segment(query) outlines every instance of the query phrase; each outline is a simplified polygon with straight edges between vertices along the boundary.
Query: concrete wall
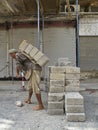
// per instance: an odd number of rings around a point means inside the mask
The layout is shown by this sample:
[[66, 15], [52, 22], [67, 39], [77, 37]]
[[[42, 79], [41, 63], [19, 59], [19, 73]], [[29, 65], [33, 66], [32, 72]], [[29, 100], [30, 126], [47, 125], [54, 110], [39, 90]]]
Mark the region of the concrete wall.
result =
[[85, 17], [81, 18], [79, 22], [79, 27], [80, 43], [80, 64], [81, 70], [87, 71], [98, 70], [98, 57], [97, 59], [98, 53], [98, 17], [96, 16], [94, 17], [93, 15], [92, 17], [90, 16], [87, 17], [86, 15]]
[[[45, 71], [41, 74], [47, 76], [48, 74], [48, 65], [55, 65], [57, 62], [58, 58], [63, 57], [67, 57], [71, 60], [73, 64], [76, 64], [76, 50], [75, 33], [75, 28], [73, 27], [68, 27], [62, 26], [64, 27], [45, 27], [43, 31], [41, 29], [40, 37], [41, 35], [40, 41], [44, 52], [50, 59], [49, 63], [42, 69]], [[9, 31], [4, 31], [7, 32], [7, 36], [6, 34], [2, 39], [4, 43], [2, 47], [0, 49], [0, 54], [2, 49], [2, 53], [3, 57], [1, 57], [1, 61], [3, 61], [4, 62], [0, 63], [0, 69], [3, 68], [7, 61], [7, 58], [9, 62], [9, 66], [5, 72], [5, 70], [0, 73], [0, 77], [8, 76], [12, 76], [12, 70], [14, 73], [14, 77], [15, 75], [15, 61], [10, 58], [7, 53], [7, 48], [15, 48], [18, 49], [18, 47], [21, 41], [25, 39], [29, 42], [33, 44], [33, 45], [37, 47], [37, 29], [36, 27], [32, 28], [27, 28], [23, 27], [25, 28], [19, 28], [9, 29]], [[2, 35], [2, 30], [1, 33]], [[8, 47], [7, 46], [8, 44]]]

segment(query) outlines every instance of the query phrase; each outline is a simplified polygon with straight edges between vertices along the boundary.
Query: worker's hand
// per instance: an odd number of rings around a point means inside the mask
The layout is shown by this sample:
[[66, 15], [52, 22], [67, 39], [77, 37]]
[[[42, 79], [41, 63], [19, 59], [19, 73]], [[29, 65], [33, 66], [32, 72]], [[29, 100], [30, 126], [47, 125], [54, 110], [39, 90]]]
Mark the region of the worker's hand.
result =
[[19, 74], [17, 72], [16, 74], [16, 78], [19, 78]]

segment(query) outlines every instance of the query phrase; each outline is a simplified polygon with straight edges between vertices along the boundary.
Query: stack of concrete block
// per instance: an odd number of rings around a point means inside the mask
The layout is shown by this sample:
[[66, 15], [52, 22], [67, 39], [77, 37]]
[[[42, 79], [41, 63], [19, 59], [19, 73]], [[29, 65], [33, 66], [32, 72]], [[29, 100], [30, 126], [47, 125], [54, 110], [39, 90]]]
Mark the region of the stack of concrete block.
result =
[[64, 99], [65, 95], [64, 94], [65, 78], [65, 67], [54, 66], [50, 66], [52, 67], [49, 67], [50, 79], [50, 83], [48, 97], [48, 114], [53, 115], [59, 115], [64, 114]]
[[23, 40], [19, 46], [19, 50], [32, 61], [32, 62], [41, 66], [44, 66], [49, 60], [49, 58], [35, 47], [31, 44], [30, 44], [25, 40]]
[[[80, 68], [71, 66], [50, 66], [49, 69], [50, 79], [50, 83], [48, 97], [48, 113], [52, 115], [63, 114], [64, 112], [64, 107], [65, 109], [66, 117], [67, 121], [85, 121], [84, 104], [84, 99], [82, 95], [81, 96], [79, 92], [80, 86]], [[64, 102], [65, 100], [65, 104]]]
[[80, 68], [76, 67], [66, 66], [66, 78], [65, 93], [65, 107], [66, 117], [67, 121], [74, 121], [72, 122], [79, 121], [85, 121], [84, 105], [84, 100], [82, 94], [81, 96], [79, 92], [80, 86]]
[[84, 105], [84, 101], [83, 96], [81, 96], [79, 92], [69, 92], [65, 94], [65, 105], [66, 103], [65, 107], [66, 113], [66, 117], [67, 121], [72, 121], [73, 122], [78, 121], [76, 122], [81, 121], [85, 121]]

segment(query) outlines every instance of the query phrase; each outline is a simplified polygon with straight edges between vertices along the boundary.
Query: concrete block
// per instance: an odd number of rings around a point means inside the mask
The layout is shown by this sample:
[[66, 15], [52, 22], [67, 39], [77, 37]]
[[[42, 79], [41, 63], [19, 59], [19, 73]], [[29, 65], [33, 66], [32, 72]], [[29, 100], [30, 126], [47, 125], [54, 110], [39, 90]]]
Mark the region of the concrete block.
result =
[[49, 63], [49, 58], [45, 55], [44, 55], [40, 58], [39, 59], [37, 62], [37, 64], [41, 65], [39, 66], [44, 66], [48, 61]]
[[33, 57], [34, 60], [37, 61], [44, 55], [41, 51], [40, 51], [36, 53]]
[[73, 74], [68, 74], [70, 73], [66, 74], [65, 73], [66, 77], [65, 75], [66, 79], [71, 79], [69, 80], [73, 79], [78, 80], [80, 79], [80, 74], [75, 73]]
[[65, 87], [65, 92], [79, 92], [80, 88], [81, 87], [77, 86], [68, 85], [66, 86]]
[[66, 113], [84, 113], [84, 106], [82, 105], [65, 105], [65, 109]]
[[48, 114], [53, 115], [63, 115], [64, 114], [64, 110], [62, 109], [48, 109], [47, 112]]
[[85, 121], [85, 113], [66, 113], [66, 117], [67, 121], [76, 122], [81, 122]]
[[60, 66], [49, 66], [49, 72], [52, 73], [65, 73], [66, 71], [66, 67]]
[[66, 85], [70, 85], [77, 86], [75, 85], [79, 86], [80, 84], [80, 80], [78, 79], [79, 80], [75, 79], [66, 79]]
[[29, 54], [31, 58], [32, 60], [34, 56], [38, 51], [39, 53], [39, 50], [35, 47], [34, 46], [32, 50], [31, 50]]
[[65, 86], [65, 79], [60, 79], [62, 80], [50, 80], [50, 86], [56, 86], [60, 87]]
[[84, 99], [82, 95], [81, 96], [79, 92], [67, 92], [65, 95], [65, 104], [70, 105], [83, 105], [84, 103]]
[[60, 102], [48, 102], [48, 109], [63, 109], [64, 107], [64, 102], [62, 101]]
[[29, 54], [30, 52], [33, 48], [34, 47], [30, 44], [28, 44], [28, 45], [24, 51], [26, 54]]
[[62, 85], [61, 87], [55, 86], [50, 86], [49, 88], [49, 92], [54, 93], [60, 93], [64, 92], [64, 87]]
[[23, 51], [27, 48], [28, 44], [26, 40], [24, 40], [20, 43], [19, 48], [20, 49], [18, 50]]
[[66, 73], [72, 73], [70, 74], [75, 73], [80, 73], [80, 68], [79, 67], [67, 66], [66, 67]]
[[50, 73], [50, 80], [65, 80], [65, 74], [54, 73]]
[[64, 93], [48, 93], [48, 101], [51, 102], [59, 102], [64, 101]]

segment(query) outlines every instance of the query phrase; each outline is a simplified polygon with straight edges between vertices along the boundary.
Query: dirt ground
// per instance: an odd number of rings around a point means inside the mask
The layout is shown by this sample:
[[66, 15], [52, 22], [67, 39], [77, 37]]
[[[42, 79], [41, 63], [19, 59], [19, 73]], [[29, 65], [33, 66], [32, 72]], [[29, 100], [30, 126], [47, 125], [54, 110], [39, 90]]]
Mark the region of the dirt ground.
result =
[[[23, 91], [21, 87], [21, 82], [19, 81], [13, 81], [15, 82], [9, 81], [0, 81], [0, 130], [98, 130], [98, 80], [96, 79], [89, 79], [91, 80], [81, 81], [80, 87], [82, 91], [80, 91], [84, 98], [84, 102], [86, 117], [86, 121], [84, 122], [67, 122], [66, 119], [66, 115], [58, 115], [60, 116], [54, 115], [48, 115], [47, 112], [47, 104], [48, 92], [45, 90], [47, 90], [43, 81], [40, 86], [41, 86], [42, 99], [44, 104], [45, 109], [40, 111], [33, 111], [32, 107], [38, 104], [37, 103], [35, 96], [36, 95], [33, 95], [32, 100], [32, 104], [28, 104], [30, 105], [24, 103], [25, 98], [27, 97], [28, 91]], [[23, 107], [17, 107], [15, 103], [17, 102], [15, 101], [22, 101], [23, 103]]]

